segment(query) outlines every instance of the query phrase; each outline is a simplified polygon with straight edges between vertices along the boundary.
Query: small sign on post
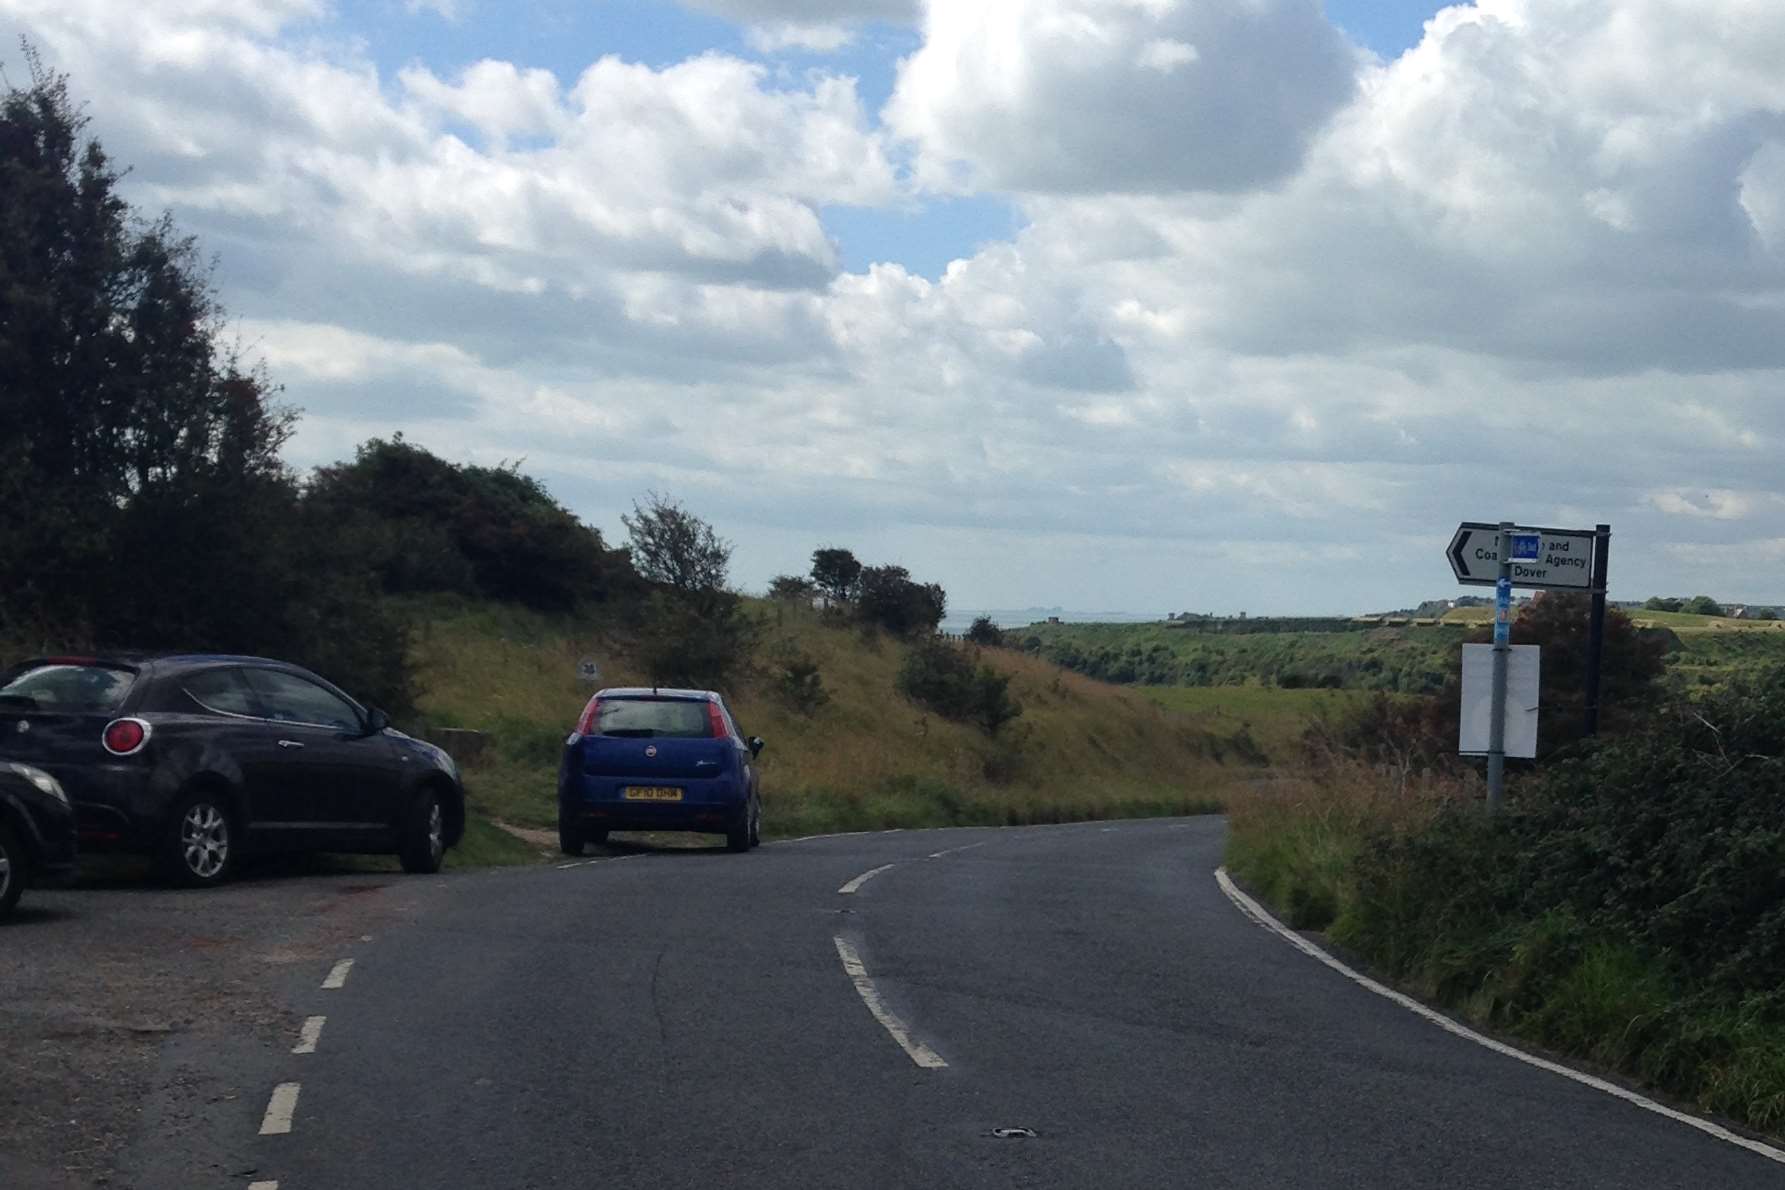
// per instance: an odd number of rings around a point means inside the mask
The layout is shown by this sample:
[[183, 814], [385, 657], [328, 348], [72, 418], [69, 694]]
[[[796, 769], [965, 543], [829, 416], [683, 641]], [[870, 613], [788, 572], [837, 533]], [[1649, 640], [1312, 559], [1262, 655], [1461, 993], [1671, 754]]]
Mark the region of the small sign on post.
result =
[[600, 670], [596, 661], [592, 658], [585, 657], [578, 662], [577, 669], [577, 676], [579, 681], [586, 684], [594, 684], [600, 681]]
[[[1535, 759], [1538, 739], [1540, 688], [1540, 648], [1532, 644], [1509, 647], [1506, 692], [1500, 709], [1504, 717], [1503, 756]], [[1493, 645], [1467, 644], [1463, 646], [1462, 669], [1462, 701], [1458, 750], [1461, 755], [1486, 756], [1490, 749], [1492, 730]]]

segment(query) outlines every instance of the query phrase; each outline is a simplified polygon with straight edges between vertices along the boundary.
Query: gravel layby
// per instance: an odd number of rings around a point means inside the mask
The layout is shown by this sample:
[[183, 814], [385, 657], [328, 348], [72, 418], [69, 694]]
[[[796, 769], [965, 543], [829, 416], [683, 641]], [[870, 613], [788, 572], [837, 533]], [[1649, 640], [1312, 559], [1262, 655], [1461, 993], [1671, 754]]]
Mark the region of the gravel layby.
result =
[[[175, 1149], [209, 1110], [264, 1092], [216, 1070], [251, 1070], [256, 1056], [288, 1050], [298, 1019], [284, 1007], [288, 983], [309, 980], [312, 969], [395, 920], [419, 911], [444, 879], [415, 879], [364, 861], [351, 870], [318, 861], [259, 867], [219, 890], [189, 891], [158, 886], [138, 865], [108, 864], [68, 890], [32, 890], [0, 932], [0, 1187], [17, 1190], [128, 1186], [116, 1171], [131, 1145]], [[201, 1150], [192, 1171], [208, 1184], [243, 1170], [207, 1170]], [[240, 1051], [246, 1062], [216, 1062], [221, 1052]]]

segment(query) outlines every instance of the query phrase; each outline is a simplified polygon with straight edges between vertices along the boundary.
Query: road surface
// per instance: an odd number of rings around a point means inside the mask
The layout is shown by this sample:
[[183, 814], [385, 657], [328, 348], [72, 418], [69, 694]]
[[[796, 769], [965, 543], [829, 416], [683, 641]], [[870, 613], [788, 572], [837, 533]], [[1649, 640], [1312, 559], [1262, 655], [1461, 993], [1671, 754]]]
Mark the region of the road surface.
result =
[[1224, 826], [1209, 818], [1001, 830], [902, 832], [773, 843], [754, 853], [651, 852], [541, 869], [394, 881], [377, 896], [410, 897], [415, 910], [282, 976], [290, 1042], [213, 1053], [241, 1095], [202, 1107], [175, 1144], [156, 1144], [152, 1108], [124, 1181], [142, 1187], [251, 1186], [297, 1190], [595, 1187], [1494, 1187], [1781, 1187], [1785, 1166], [1452, 1035], [1309, 958], [1241, 914], [1215, 883]]

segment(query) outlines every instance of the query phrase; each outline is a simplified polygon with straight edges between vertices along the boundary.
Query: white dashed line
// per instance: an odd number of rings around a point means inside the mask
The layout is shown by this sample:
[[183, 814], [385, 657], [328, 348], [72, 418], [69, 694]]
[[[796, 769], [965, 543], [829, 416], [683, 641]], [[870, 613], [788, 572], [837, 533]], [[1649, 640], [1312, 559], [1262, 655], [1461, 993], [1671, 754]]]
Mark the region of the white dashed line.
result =
[[886, 1030], [918, 1067], [928, 1069], [947, 1068], [946, 1061], [927, 1046], [911, 1037], [906, 1026], [886, 1008], [876, 988], [867, 974], [858, 954], [846, 940], [839, 936], [833, 939], [844, 969], [872, 1015]]
[[295, 1055], [311, 1054], [316, 1052], [322, 1030], [327, 1018], [323, 1016], [312, 1016], [307, 1019], [301, 1028], [298, 1042], [291, 1052]]
[[856, 893], [864, 884], [876, 876], [896, 866], [896, 864], [886, 864], [863, 873], [847, 882], [837, 890], [839, 894], [848, 895]]
[[248, 1190], [278, 1190], [279, 1184], [277, 1181], [261, 1181], [250, 1183]]
[[335, 990], [343, 987], [349, 973], [354, 965], [355, 960], [350, 958], [338, 961], [320, 986], [325, 990]]
[[949, 855], [985, 846], [987, 842], [984, 841], [931, 853], [927, 858], [933, 860]]
[[300, 1090], [300, 1083], [281, 1083], [273, 1091], [260, 1128], [260, 1135], [281, 1135], [291, 1133], [292, 1122]]
[[1215, 877], [1222, 890], [1239, 909], [1259, 925], [1281, 936], [1301, 951], [1368, 990], [1386, 998], [1452, 1034], [1523, 1063], [1563, 1077], [1688, 1126], [1771, 1160], [1785, 1165], [1785, 1151], [1739, 1135], [1712, 1122], [1679, 1112], [1617, 1085], [1527, 1053], [1483, 1035], [1358, 972], [1281, 923], [1260, 904], [1237, 887], [1223, 867], [1216, 870]]

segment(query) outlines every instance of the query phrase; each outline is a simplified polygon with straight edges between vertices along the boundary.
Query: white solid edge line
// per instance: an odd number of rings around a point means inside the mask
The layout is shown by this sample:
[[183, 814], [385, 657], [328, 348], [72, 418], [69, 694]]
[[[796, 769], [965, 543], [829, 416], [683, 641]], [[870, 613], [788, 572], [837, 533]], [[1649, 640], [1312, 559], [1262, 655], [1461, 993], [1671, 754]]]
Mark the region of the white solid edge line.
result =
[[1479, 1033], [1422, 1004], [1412, 998], [1358, 972], [1278, 921], [1271, 913], [1234, 884], [1224, 866], [1216, 869], [1215, 878], [1227, 897], [1255, 923], [1281, 936], [1301, 951], [1367, 989], [1390, 1000], [1455, 1035], [1513, 1059], [1563, 1077], [1688, 1126], [1770, 1160], [1785, 1165], [1785, 1151], [1743, 1136], [1712, 1122], [1666, 1106], [1613, 1083], [1533, 1055]]
[[355, 960], [350, 958], [337, 961], [320, 987], [325, 990], [335, 990], [343, 987], [348, 975], [354, 964]]
[[932, 860], [987, 845], [985, 841], [947, 849], [930, 854], [927, 858]]
[[298, 1042], [290, 1052], [295, 1055], [311, 1054], [316, 1052], [322, 1030], [326, 1021], [325, 1016], [313, 1016], [306, 1019], [301, 1028]]
[[876, 876], [895, 867], [897, 863], [890, 863], [872, 869], [857, 876], [846, 883], [837, 890], [838, 894], [848, 895], [856, 893], [864, 884]]
[[836, 936], [834, 942], [844, 969], [870, 1012], [918, 1067], [926, 1069], [947, 1068], [946, 1061], [927, 1046], [911, 1037], [905, 1025], [886, 1008], [865, 969], [857, 952], [844, 938]]
[[294, 1082], [280, 1084], [274, 1088], [259, 1131], [260, 1135], [280, 1135], [290, 1133], [300, 1090], [300, 1084]]

